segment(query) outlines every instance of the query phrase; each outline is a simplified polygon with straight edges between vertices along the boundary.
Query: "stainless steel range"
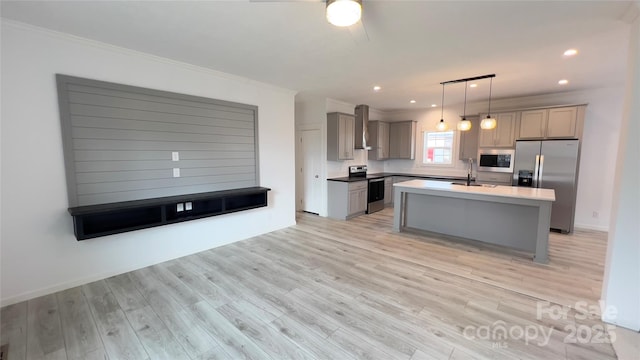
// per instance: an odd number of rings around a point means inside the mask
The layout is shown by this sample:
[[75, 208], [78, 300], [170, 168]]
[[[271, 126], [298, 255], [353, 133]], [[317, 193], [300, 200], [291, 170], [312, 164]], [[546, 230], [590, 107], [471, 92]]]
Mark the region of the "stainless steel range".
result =
[[365, 165], [356, 165], [354, 166], [350, 166], [349, 169], [349, 175], [348, 173], [349, 178], [366, 178], [367, 172], [367, 166]]
[[[367, 211], [365, 212], [368, 214], [384, 209], [384, 178], [377, 178], [375, 179], [368, 179]], [[358, 178], [367, 179], [367, 166], [365, 165], [349, 166], [349, 178]]]

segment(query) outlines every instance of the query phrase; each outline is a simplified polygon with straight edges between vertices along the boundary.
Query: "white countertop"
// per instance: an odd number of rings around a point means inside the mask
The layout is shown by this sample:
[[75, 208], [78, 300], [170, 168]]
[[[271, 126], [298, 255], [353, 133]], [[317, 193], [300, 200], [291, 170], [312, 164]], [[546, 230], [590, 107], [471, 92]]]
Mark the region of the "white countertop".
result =
[[394, 184], [393, 186], [410, 190], [411, 189], [433, 190], [445, 192], [473, 194], [512, 198], [537, 200], [546, 201], [555, 201], [555, 191], [552, 189], [537, 188], [510, 186], [497, 186], [493, 187], [485, 186], [476, 186], [454, 185], [448, 182], [427, 180], [412, 180]]

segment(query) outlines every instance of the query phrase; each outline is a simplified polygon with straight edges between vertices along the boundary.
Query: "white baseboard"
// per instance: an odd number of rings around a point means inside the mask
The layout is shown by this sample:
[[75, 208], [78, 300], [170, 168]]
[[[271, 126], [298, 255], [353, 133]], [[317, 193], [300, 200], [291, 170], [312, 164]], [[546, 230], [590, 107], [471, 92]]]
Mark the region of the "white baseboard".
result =
[[577, 223], [573, 225], [576, 228], [588, 230], [593, 230], [607, 232], [609, 231], [609, 227], [607, 226], [601, 226], [589, 224], [577, 224]]

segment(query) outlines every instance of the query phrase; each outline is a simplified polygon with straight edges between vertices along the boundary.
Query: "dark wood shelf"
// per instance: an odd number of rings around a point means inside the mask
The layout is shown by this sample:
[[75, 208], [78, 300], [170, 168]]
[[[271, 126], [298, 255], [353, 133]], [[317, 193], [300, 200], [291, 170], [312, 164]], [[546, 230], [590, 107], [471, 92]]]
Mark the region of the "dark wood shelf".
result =
[[[267, 193], [271, 189], [262, 187], [253, 187], [248, 188], [211, 192], [114, 203], [73, 207], [68, 209], [74, 220], [74, 232], [77, 240], [82, 240], [119, 233], [203, 218], [267, 206]], [[190, 204], [191, 209], [187, 210]]]

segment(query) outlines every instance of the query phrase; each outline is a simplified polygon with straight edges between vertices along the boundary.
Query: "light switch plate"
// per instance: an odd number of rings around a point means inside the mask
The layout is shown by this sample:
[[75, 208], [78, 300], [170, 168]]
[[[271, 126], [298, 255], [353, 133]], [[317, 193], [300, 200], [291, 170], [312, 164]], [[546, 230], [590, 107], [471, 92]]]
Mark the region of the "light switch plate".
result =
[[185, 205], [185, 210], [192, 210], [192, 202], [186, 202]]
[[182, 203], [178, 203], [176, 209], [177, 212], [180, 212], [184, 211], [184, 204]]
[[172, 161], [179, 161], [179, 152], [172, 152]]
[[173, 168], [173, 177], [180, 177], [180, 168]]

